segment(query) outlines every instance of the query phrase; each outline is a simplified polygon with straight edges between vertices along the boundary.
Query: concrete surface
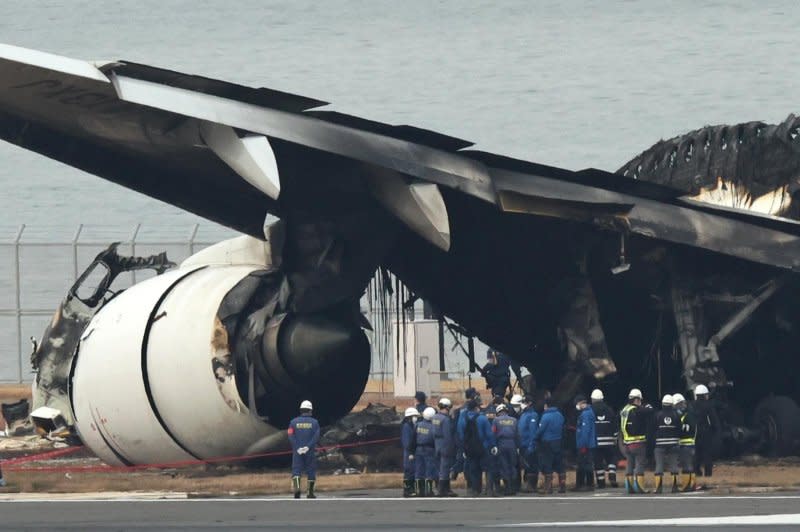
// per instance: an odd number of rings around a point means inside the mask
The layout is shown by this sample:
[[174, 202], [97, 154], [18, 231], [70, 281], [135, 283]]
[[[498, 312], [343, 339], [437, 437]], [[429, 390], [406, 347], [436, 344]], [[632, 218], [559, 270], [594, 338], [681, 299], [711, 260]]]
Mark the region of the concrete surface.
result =
[[574, 495], [544, 497], [424, 499], [420, 500], [396, 498], [396, 491], [354, 491], [335, 493], [321, 493], [318, 500], [294, 500], [287, 498], [159, 499], [148, 493], [141, 499], [130, 496], [96, 494], [70, 500], [53, 500], [49, 497], [16, 499], [11, 494], [0, 502], [0, 527], [17, 530], [36, 529], [85, 530], [126, 530], [150, 528], [160, 530], [192, 530], [216, 528], [231, 530], [265, 529], [296, 530], [337, 529], [345, 530], [446, 529], [473, 529], [490, 527], [555, 528], [573, 530], [588, 527], [595, 531], [618, 527], [696, 530], [713, 526], [719, 530], [736, 526], [737, 530], [767, 527], [774, 529], [800, 528], [800, 494], [729, 496], [698, 494], [659, 496], [621, 496], [616, 494]]

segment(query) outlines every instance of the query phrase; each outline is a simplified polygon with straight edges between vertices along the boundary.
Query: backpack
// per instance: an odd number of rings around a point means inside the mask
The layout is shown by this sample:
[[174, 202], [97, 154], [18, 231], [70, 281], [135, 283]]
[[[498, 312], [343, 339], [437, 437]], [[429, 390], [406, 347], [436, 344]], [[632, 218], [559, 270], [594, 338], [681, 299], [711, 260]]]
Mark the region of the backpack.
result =
[[478, 430], [477, 423], [477, 416], [470, 419], [467, 419], [464, 434], [464, 451], [467, 457], [474, 458], [482, 457], [484, 450]]

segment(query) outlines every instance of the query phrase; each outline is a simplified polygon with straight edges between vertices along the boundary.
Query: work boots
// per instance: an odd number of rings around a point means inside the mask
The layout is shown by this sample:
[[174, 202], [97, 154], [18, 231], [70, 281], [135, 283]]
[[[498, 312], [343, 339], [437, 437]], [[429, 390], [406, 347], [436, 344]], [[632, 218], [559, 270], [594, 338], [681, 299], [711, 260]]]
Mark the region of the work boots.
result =
[[655, 494], [659, 494], [663, 493], [663, 474], [656, 474], [655, 477], [655, 487], [656, 485], [654, 492]]
[[512, 483], [512, 480], [508, 479], [504, 479], [505, 488], [503, 492], [504, 496], [512, 496], [515, 494], [514, 489], [514, 487]]
[[425, 480], [425, 497], [431, 497], [435, 496], [434, 490], [433, 485], [434, 487], [434, 481], [429, 479], [430, 480]]
[[414, 480], [404, 479], [403, 482], [403, 498], [414, 497]]
[[294, 476], [292, 477], [292, 481], [293, 493], [294, 499], [300, 499], [301, 491], [300, 481], [300, 477], [298, 476]]
[[534, 474], [536, 475], [529, 475], [527, 479], [527, 484], [528, 488], [531, 493], [536, 493], [538, 485], [538, 474]]
[[633, 475], [626, 475], [625, 480], [625, 491], [629, 494], [635, 494]]
[[617, 488], [618, 486], [617, 479], [616, 470], [609, 470], [608, 474], [608, 478], [610, 486], [613, 488]]
[[310, 499], [316, 499], [316, 496], [314, 491], [315, 489], [315, 480], [308, 480], [307, 498]]
[[577, 470], [576, 475], [575, 486], [570, 490], [577, 492], [583, 491], [585, 486], [585, 476], [583, 470]]
[[546, 473], [544, 476], [544, 481], [542, 489], [540, 493], [548, 495], [553, 493], [553, 473]]
[[638, 494], [646, 494], [650, 492], [645, 488], [645, 479], [644, 475], [636, 475], [634, 478], [634, 492]]
[[559, 483], [559, 488], [558, 492], [561, 493], [566, 493], [566, 473], [559, 473], [558, 479]]
[[426, 495], [425, 491], [426, 489], [425, 480], [417, 480], [415, 481], [416, 489], [416, 497], [425, 497]]
[[695, 477], [694, 473], [689, 473], [687, 477], [684, 485], [681, 491], [684, 492], [690, 492], [695, 491]]
[[595, 473], [596, 484], [598, 489], [602, 489], [605, 488], [606, 484], [605, 475], [605, 471], [603, 470], [596, 470]]
[[673, 480], [671, 492], [676, 494], [679, 490], [678, 483], [678, 475], [676, 474], [672, 474]]
[[457, 497], [457, 494], [451, 490], [450, 483], [450, 479], [446, 480], [441, 480], [439, 483], [439, 488], [438, 497]]

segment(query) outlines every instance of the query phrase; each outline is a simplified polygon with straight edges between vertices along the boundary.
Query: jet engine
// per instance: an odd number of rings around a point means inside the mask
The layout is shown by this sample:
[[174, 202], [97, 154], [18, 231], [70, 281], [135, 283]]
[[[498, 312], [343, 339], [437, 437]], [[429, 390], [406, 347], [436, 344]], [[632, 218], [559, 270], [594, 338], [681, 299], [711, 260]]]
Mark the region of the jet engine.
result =
[[185, 261], [180, 267], [136, 284], [106, 302], [83, 330], [73, 359], [69, 383], [69, 400], [78, 433], [88, 447], [107, 463], [124, 465], [239, 456], [285, 445], [285, 428], [303, 398], [313, 400], [315, 413], [323, 425], [349, 412], [359, 398], [369, 374], [370, 352], [356, 300], [302, 313], [291, 305], [292, 291], [290, 279], [272, 264], [269, 243], [244, 236], [209, 247]]

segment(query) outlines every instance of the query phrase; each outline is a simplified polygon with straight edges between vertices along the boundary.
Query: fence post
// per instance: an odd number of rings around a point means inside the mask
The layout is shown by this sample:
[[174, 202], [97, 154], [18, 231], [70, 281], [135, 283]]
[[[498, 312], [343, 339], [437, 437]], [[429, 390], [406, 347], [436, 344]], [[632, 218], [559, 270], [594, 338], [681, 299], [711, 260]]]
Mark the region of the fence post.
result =
[[[137, 223], [133, 232], [130, 238], [131, 248], [131, 256], [136, 257], [136, 239], [141, 227], [141, 223]], [[132, 284], [136, 284], [136, 270], [132, 270], [131, 273]]]
[[26, 226], [23, 223], [19, 228], [14, 241], [14, 252], [16, 292], [15, 300], [16, 310], [18, 349], [18, 382], [23, 383], [22, 343], [22, 319], [21, 296], [20, 261], [20, 242]]
[[199, 229], [199, 224], [195, 223], [190, 234], [188, 241], [188, 246], [189, 256], [192, 256], [194, 253], [194, 245], [197, 233]]
[[78, 277], [78, 241], [80, 237], [83, 228], [83, 224], [79, 224], [79, 225], [74, 235], [72, 240], [73, 262], [73, 281], [77, 281]]

